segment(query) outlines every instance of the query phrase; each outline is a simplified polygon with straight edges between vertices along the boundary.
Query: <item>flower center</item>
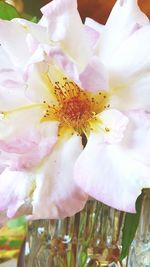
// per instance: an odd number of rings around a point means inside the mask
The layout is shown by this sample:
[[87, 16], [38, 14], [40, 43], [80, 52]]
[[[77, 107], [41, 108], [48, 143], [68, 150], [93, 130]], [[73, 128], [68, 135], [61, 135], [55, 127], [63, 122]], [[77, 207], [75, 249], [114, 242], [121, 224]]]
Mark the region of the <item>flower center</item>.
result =
[[81, 89], [78, 85], [64, 77], [62, 83], [56, 81], [54, 88], [54, 93], [56, 100], [56, 104], [52, 105], [53, 106], [48, 105], [45, 115], [42, 121], [52, 120], [56, 120], [60, 122], [62, 127], [68, 127], [76, 131], [80, 134], [87, 134], [93, 127], [97, 119], [96, 115], [101, 112], [107, 107], [106, 105], [107, 97], [106, 93], [99, 92], [97, 93], [92, 93]]

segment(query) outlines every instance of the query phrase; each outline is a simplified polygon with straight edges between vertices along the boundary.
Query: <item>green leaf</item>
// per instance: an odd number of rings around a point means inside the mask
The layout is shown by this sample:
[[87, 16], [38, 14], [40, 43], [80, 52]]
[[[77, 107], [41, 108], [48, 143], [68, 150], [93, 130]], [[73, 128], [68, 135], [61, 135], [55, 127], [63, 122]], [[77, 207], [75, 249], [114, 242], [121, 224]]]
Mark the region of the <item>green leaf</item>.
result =
[[11, 5], [2, 1], [0, 1], [0, 19], [6, 20], [10, 20], [14, 18], [21, 17], [20, 15], [15, 8], [16, 7], [14, 7]]
[[22, 14], [22, 18], [23, 18], [30, 21], [34, 23], [38, 23], [39, 19], [35, 16], [33, 16], [27, 13], [22, 13], [21, 16]]
[[133, 240], [139, 223], [141, 211], [142, 204], [143, 198], [143, 194], [142, 194], [137, 198], [136, 205], [136, 214], [126, 213], [123, 230], [122, 241], [122, 249], [120, 257], [121, 262], [127, 255], [128, 255], [130, 246]]
[[0, 246], [4, 246], [7, 242], [7, 239], [6, 238], [2, 238], [1, 240], [0, 238]]
[[25, 217], [20, 217], [9, 221], [7, 224], [8, 227], [12, 229], [19, 228], [17, 227], [23, 226], [23, 228], [26, 224], [26, 220]]
[[21, 244], [22, 244], [22, 240], [12, 240], [11, 242], [10, 240], [9, 246], [12, 248], [20, 248]]
[[30, 21], [34, 23], [38, 23], [39, 19], [35, 16], [31, 18]]

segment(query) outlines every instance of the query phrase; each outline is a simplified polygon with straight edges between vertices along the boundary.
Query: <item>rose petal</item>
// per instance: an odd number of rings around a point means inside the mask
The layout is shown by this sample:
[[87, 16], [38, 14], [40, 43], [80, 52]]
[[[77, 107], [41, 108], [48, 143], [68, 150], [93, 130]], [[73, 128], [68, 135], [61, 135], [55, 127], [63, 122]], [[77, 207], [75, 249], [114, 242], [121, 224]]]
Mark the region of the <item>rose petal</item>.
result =
[[67, 216], [71, 216], [82, 209], [87, 199], [87, 195], [80, 190], [75, 184], [73, 180], [73, 170], [74, 164], [77, 158], [82, 150], [82, 146], [80, 137], [74, 135], [66, 140], [61, 140], [55, 147], [53, 152], [42, 165], [40, 169], [36, 173], [36, 188], [35, 192], [33, 196], [33, 214], [32, 219], [47, 218], [63, 218]]
[[[133, 35], [125, 42], [112, 59], [112, 61], [109, 66], [111, 81], [110, 81], [112, 88], [114, 88], [112, 99], [111, 103], [110, 101], [111, 106], [121, 109], [138, 109], [142, 108], [149, 109], [150, 107], [149, 79], [149, 69], [150, 61], [148, 56], [147, 56], [150, 52], [149, 42], [150, 40], [150, 26], [145, 26]], [[141, 48], [144, 47], [144, 49]]]
[[13, 217], [18, 209], [25, 201], [28, 197], [33, 186], [33, 180], [31, 176], [24, 172], [12, 172], [6, 169], [0, 176], [0, 181], [1, 185], [0, 190], [0, 210], [2, 211], [6, 211], [8, 217]]
[[37, 43], [44, 43], [49, 44], [49, 37], [47, 32], [47, 28], [45, 27], [44, 27], [38, 23], [34, 23], [30, 21], [24, 19], [16, 18], [12, 20], [14, 22], [20, 25], [24, 28], [26, 29], [28, 37], [28, 36], [32, 36]]
[[6, 51], [14, 65], [17, 67], [21, 67], [25, 65], [30, 56], [30, 54], [26, 45], [26, 37], [27, 33], [24, 27], [14, 22], [10, 21], [5, 21], [1, 20], [0, 23], [0, 42], [2, 45], [4, 50]]
[[94, 91], [92, 92], [101, 91], [107, 91], [109, 86], [108, 73], [104, 65], [99, 61], [97, 57], [93, 57], [85, 68], [81, 74], [80, 72], [79, 78], [81, 85], [81, 87], [89, 91]]
[[[26, 85], [24, 81], [23, 80], [22, 75], [18, 70], [17, 72], [11, 69], [0, 70], [0, 110], [4, 112], [4, 111], [8, 111], [15, 108], [18, 108], [23, 105], [27, 105], [31, 104], [31, 102], [25, 95]], [[10, 100], [11, 98], [11, 102]]]
[[85, 19], [85, 26], [88, 26], [91, 30], [95, 31], [98, 35], [99, 37], [101, 32], [102, 33], [105, 28], [105, 26], [99, 23], [88, 17]]
[[92, 49], [95, 49], [97, 43], [100, 37], [100, 33], [103, 31], [104, 27], [105, 26], [98, 23], [90, 18], [86, 18], [85, 23], [85, 30], [88, 36], [89, 41]]
[[[83, 66], [87, 63], [87, 59], [91, 57], [91, 51], [90, 46], [88, 43], [88, 39], [82, 23], [81, 19], [77, 10], [77, 4], [76, 0], [56, 0], [51, 2], [41, 9], [42, 12], [44, 16], [47, 20], [48, 25], [48, 29], [50, 36], [51, 40], [55, 42], [60, 42], [61, 46], [65, 52], [69, 54], [74, 60], [78, 62], [79, 65]], [[79, 46], [77, 45], [78, 41], [81, 42]]]
[[28, 86], [26, 89], [26, 95], [29, 99], [35, 103], [37, 103], [41, 104], [44, 102], [48, 103], [49, 104], [55, 104], [55, 97], [53, 93], [54, 92], [54, 88], [52, 83], [48, 74], [49, 66], [43, 62], [39, 62], [39, 63], [29, 65], [27, 69], [26, 70], [27, 78], [27, 82]]
[[[59, 76], [56, 72], [61, 72], [63, 76], [66, 76], [70, 78], [75, 81], [78, 85], [86, 90], [95, 92], [100, 90], [103, 91], [108, 90], [109, 83], [108, 74], [105, 67], [99, 60], [96, 56], [91, 57], [90, 61], [88, 63], [82, 71], [79, 70], [78, 65], [69, 58], [59, 47], [55, 46], [56, 47], [43, 45], [41, 47], [40, 45], [31, 59], [30, 62], [32, 65], [28, 67], [27, 74], [29, 77], [29, 85], [27, 89], [28, 95], [29, 98], [35, 100], [39, 102], [38, 97], [40, 100], [42, 94], [43, 95], [49, 104], [50, 99], [50, 95], [49, 90], [43, 90], [45, 88], [50, 88], [51, 84], [46, 81], [46, 76], [49, 72], [49, 79], [53, 82], [59, 81]], [[44, 62], [50, 63], [50, 67], [47, 69], [48, 66]], [[42, 88], [43, 94], [39, 93]], [[37, 96], [33, 95], [30, 95], [36, 93]], [[51, 72], [55, 69], [54, 73]], [[39, 64], [35, 63], [39, 61]], [[46, 83], [47, 83], [47, 87], [46, 87]], [[43, 99], [39, 101], [43, 101]]]
[[115, 145], [105, 144], [101, 135], [102, 134], [92, 134], [89, 139], [87, 144], [84, 150], [78, 159], [75, 165], [75, 180], [78, 186], [88, 194], [93, 197], [102, 202], [114, 208], [128, 212], [135, 212], [135, 203], [137, 198], [141, 192], [142, 188], [150, 187], [150, 168], [139, 161], [135, 158], [134, 150], [120, 145], [120, 146]]
[[136, 159], [150, 166], [150, 111], [148, 112], [141, 110], [135, 110], [133, 111], [126, 112], [129, 119], [128, 131], [126, 135], [126, 139], [125, 141], [128, 146], [134, 148], [135, 152]]
[[[40, 121], [44, 115], [45, 113], [45, 107], [42, 105], [35, 105], [33, 104], [29, 106], [27, 105], [15, 110], [13, 110], [9, 112], [4, 113], [0, 120], [0, 139], [3, 140], [7, 140], [12, 136], [16, 136], [20, 133], [28, 132], [28, 134], [32, 133], [32, 129], [37, 125], [39, 125]], [[30, 117], [30, 121], [29, 119]]]
[[0, 63], [0, 70], [10, 69], [11, 64], [12, 64], [9, 58], [8, 57], [7, 53], [5, 51], [1, 45], [0, 46], [0, 60], [1, 58]]
[[109, 144], [119, 143], [122, 139], [124, 135], [124, 132], [127, 126], [128, 122], [129, 121], [127, 117], [117, 110], [113, 109], [109, 109], [104, 111], [97, 116], [100, 119], [101, 123], [101, 127], [104, 131], [104, 142], [108, 143]]
[[98, 48], [99, 48], [99, 54], [101, 59], [103, 63], [108, 65], [111, 63], [113, 54], [114, 54], [121, 45], [129, 36], [135, 32], [135, 27], [138, 23], [139, 27], [136, 27], [137, 29], [144, 25], [149, 24], [149, 21], [145, 14], [141, 12], [137, 4], [137, 1], [134, 1], [128, 0], [121, 3], [120, 0], [118, 0], [113, 8], [109, 17], [106, 24], [105, 29], [101, 34], [101, 36]]
[[[150, 60], [147, 56], [150, 52], [149, 42], [150, 40], [150, 25], [143, 27], [139, 30], [133, 35], [125, 41], [122, 45], [111, 58], [111, 62], [109, 66], [108, 67], [111, 72], [115, 74], [116, 73], [118, 77], [122, 80], [140, 78], [141, 72], [148, 71]], [[136, 78], [135, 75], [139, 75]]]
[[128, 84], [129, 85], [124, 85], [117, 88], [116, 86], [116, 94], [113, 94], [111, 97], [109, 102], [111, 107], [114, 108], [118, 109], [122, 111], [125, 111], [133, 109], [133, 110], [140, 109], [150, 110], [150, 89], [149, 85], [150, 81], [150, 77], [149, 74], [142, 74], [141, 77], [137, 78], [137, 80]]
[[34, 108], [22, 110], [13, 112], [7, 116], [2, 119], [0, 125], [1, 130], [0, 137], [0, 149], [4, 152], [1, 156], [1, 160], [3, 160], [4, 165], [8, 166], [12, 170], [17, 170], [28, 169], [34, 166], [39, 163], [42, 159], [50, 153], [53, 147], [57, 140], [58, 122], [45, 122], [41, 123], [40, 120], [42, 116], [42, 109]]

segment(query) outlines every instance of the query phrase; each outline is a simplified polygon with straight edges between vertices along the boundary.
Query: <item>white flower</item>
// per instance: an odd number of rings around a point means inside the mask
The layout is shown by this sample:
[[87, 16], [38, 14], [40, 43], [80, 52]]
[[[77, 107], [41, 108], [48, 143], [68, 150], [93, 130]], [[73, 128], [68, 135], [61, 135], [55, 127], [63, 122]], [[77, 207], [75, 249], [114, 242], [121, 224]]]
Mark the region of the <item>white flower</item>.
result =
[[17, 216], [22, 213], [31, 214], [31, 218], [61, 218], [72, 215], [82, 209], [87, 200], [89, 195], [113, 207], [126, 211], [135, 212], [135, 202], [143, 187], [150, 187], [150, 163], [149, 159], [150, 143], [150, 116], [149, 71], [150, 61], [148, 56], [149, 52], [150, 27], [147, 17], [139, 10], [136, 1], [118, 1], [114, 7], [106, 25], [102, 26], [91, 20], [86, 20], [86, 25], [82, 24], [77, 9], [76, 0], [55, 0], [42, 8], [43, 16], [39, 23], [35, 24], [22, 19], [15, 19], [11, 21], [0, 21], [0, 56], [2, 60], [0, 64], [0, 109], [1, 113], [0, 122], [0, 180], [1, 184], [0, 195], [0, 210], [9, 217]]

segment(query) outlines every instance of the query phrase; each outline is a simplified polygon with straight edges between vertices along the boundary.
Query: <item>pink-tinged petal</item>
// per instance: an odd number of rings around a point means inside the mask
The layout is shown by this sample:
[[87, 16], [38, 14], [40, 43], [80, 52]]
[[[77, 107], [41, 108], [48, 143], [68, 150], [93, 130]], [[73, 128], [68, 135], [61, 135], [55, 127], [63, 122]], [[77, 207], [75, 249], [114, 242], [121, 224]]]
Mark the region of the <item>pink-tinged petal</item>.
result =
[[[53, 93], [54, 89], [49, 76], [48, 73], [49, 69], [49, 65], [44, 62], [38, 62], [40, 63], [30, 64], [26, 70], [26, 78], [28, 86], [27, 86], [25, 95], [32, 101], [36, 103], [42, 104], [45, 101], [50, 104], [55, 104], [55, 100], [56, 101]], [[37, 56], [38, 57], [35, 59], [40, 61], [39, 57]]]
[[94, 91], [92, 92], [101, 91], [99, 90], [104, 91], [108, 90], [109, 86], [109, 80], [108, 73], [104, 65], [99, 61], [97, 57], [93, 57], [83, 71], [79, 76], [79, 80], [81, 84], [81, 87], [89, 91]]
[[[8, 111], [15, 108], [18, 108], [23, 105], [27, 105], [31, 104], [31, 102], [25, 95], [26, 85], [21, 77], [22, 77], [21, 73], [19, 72], [20, 71], [16, 72], [10, 69], [6, 69], [8, 70], [1, 70], [0, 73], [0, 110], [4, 112], [4, 111]], [[11, 98], [11, 102], [10, 100]]]
[[99, 33], [91, 28], [89, 26], [85, 25], [85, 30], [87, 34], [89, 41], [89, 43], [91, 47], [91, 50], [92, 48], [94, 52], [94, 49], [99, 39]]
[[105, 29], [102, 33], [101, 36], [98, 48], [99, 48], [99, 54], [102, 61], [104, 63], [108, 65], [111, 63], [113, 55], [126, 39], [133, 34], [141, 27], [147, 24], [149, 24], [149, 21], [145, 14], [140, 10], [137, 4], [137, 1], [133, 0], [128, 0], [121, 3], [120, 0], [118, 0], [113, 8], [111, 13], [106, 24]]
[[[19, 66], [24, 66], [28, 61], [33, 52], [35, 51], [39, 43], [49, 43], [49, 39], [48, 35], [47, 30], [46, 28], [34, 23], [28, 21], [23, 19], [13, 19], [11, 22], [7, 21], [0, 21], [1, 28], [0, 31], [0, 42], [10, 57], [10, 58], [15, 65], [16, 66], [21, 67]], [[32, 43], [31, 41], [32, 38]]]
[[125, 142], [130, 147], [134, 148], [135, 152], [135, 155], [138, 160], [150, 166], [150, 112], [141, 110], [136, 110], [132, 111], [126, 112], [129, 119], [130, 124], [129, 122], [128, 133]]
[[38, 47], [39, 43], [31, 34], [28, 34], [26, 39], [27, 45], [31, 54], [35, 52]]
[[26, 29], [27, 34], [32, 36], [36, 42], [37, 41], [39, 43], [45, 43], [49, 44], [49, 38], [46, 27], [44, 27], [40, 25], [38, 24], [40, 23], [34, 23], [30, 21], [24, 19], [16, 18], [11, 21], [16, 23], [19, 24]]
[[71, 216], [83, 208], [87, 199], [87, 195], [75, 185], [73, 178], [73, 169], [75, 162], [77, 158], [80, 154], [82, 150], [82, 146], [80, 137], [74, 135], [66, 140], [61, 140], [55, 147], [52, 154], [48, 157], [35, 174], [36, 180], [36, 189], [33, 196], [33, 214], [32, 219], [49, 218], [63, 218], [67, 216]]
[[114, 109], [108, 109], [110, 110], [106, 110], [99, 114], [98, 117], [100, 119], [101, 123], [101, 127], [104, 131], [104, 142], [108, 143], [106, 144], [111, 144], [118, 143], [121, 141], [124, 136], [124, 133], [125, 131], [129, 120], [128, 119], [125, 115], [118, 111]]
[[[83, 25], [81, 19], [77, 10], [77, 1], [75, 0], [56, 0], [51, 2], [41, 9], [42, 12], [44, 16], [47, 20], [48, 26], [48, 30], [50, 35], [50, 39], [54, 42], [60, 42], [60, 44], [64, 51], [67, 53], [76, 61], [82, 66], [86, 64], [88, 59], [92, 54], [90, 47], [90, 44], [88, 44], [88, 39]], [[80, 45], [76, 45], [79, 43], [80, 41]]]
[[36, 127], [34, 126], [32, 127], [32, 131], [28, 130], [28, 131], [24, 129], [21, 136], [21, 133], [19, 132], [18, 136], [17, 133], [9, 137], [5, 140], [4, 141], [0, 140], [0, 149], [6, 152], [11, 153], [23, 154], [27, 152], [32, 152], [32, 150], [37, 150], [37, 146], [39, 146], [39, 150], [41, 151], [41, 155], [43, 154], [42, 151], [44, 151], [44, 149], [48, 148], [48, 143], [55, 143], [57, 139], [57, 135], [58, 123], [56, 122], [43, 122]]
[[105, 26], [99, 23], [88, 17], [85, 19], [85, 26], [89, 27], [91, 30], [95, 31], [98, 35], [99, 37], [100, 35], [103, 31], [105, 28]]
[[8, 166], [12, 170], [20, 170], [29, 169], [35, 166], [49, 154], [53, 148], [57, 140], [58, 122], [40, 122], [42, 113], [40, 109], [32, 108], [32, 109], [14, 112], [13, 114], [5, 118], [1, 119], [0, 128], [1, 128], [0, 139], [0, 149], [4, 153], [0, 156], [4, 166]]
[[[28, 87], [26, 91], [28, 98], [39, 103], [45, 101], [50, 104], [56, 101], [51, 94], [55, 82], [59, 81], [61, 72], [61, 76], [68, 77], [76, 82], [80, 87], [82, 79], [83, 81], [84, 89], [86, 89], [86, 80], [84, 84], [84, 78], [81, 73], [81, 82], [80, 79], [80, 69], [77, 63], [71, 60], [71, 58], [66, 55], [58, 45], [53, 46], [49, 45], [39, 45], [29, 62], [29, 65], [26, 70], [26, 78], [28, 81]], [[98, 72], [97, 70], [94, 72]], [[83, 74], [84, 77], [84, 71]], [[102, 64], [101, 67], [102, 69]], [[97, 75], [98, 76], [99, 72]]]
[[[126, 79], [137, 78], [139, 79], [140, 77], [144, 72], [149, 70], [150, 59], [147, 55], [150, 53], [150, 49], [149, 45], [150, 39], [150, 25], [143, 27], [139, 30], [133, 35], [125, 41], [122, 45], [111, 58], [111, 62], [109, 66], [108, 67], [111, 72], [117, 75], [118, 75], [118, 79], [123, 79], [123, 77], [126, 82]], [[134, 75], [138, 75], [137, 77]]]
[[10, 21], [2, 21], [1, 19], [0, 24], [0, 42], [3, 48], [7, 53], [9, 55], [10, 59], [16, 67], [24, 66], [28, 60], [30, 56], [30, 54], [28, 48], [26, 44], [26, 37], [27, 33], [25, 28], [22, 26], [14, 22]]
[[47, 30], [47, 28], [42, 26], [37, 23], [35, 23], [28, 21], [24, 19], [16, 18], [11, 21], [19, 25], [25, 29], [26, 29], [26, 44], [30, 53], [31, 57], [34, 52], [35, 52], [38, 47], [39, 44], [48, 44], [48, 46], [50, 42], [49, 37]]
[[0, 70], [2, 70], [9, 69], [12, 64], [9, 58], [8, 59], [8, 55], [2, 47], [0, 44]]
[[[31, 68], [33, 67], [34, 68], [35, 67], [38, 68], [38, 64], [36, 67], [36, 65], [34, 66], [34, 64], [38, 63], [42, 63], [41, 65], [39, 76], [40, 76], [40, 73], [43, 72], [43, 74], [47, 74], [51, 68], [53, 69], [55, 68], [56, 69], [60, 68], [59, 71], [64, 72], [64, 76], [67, 76], [73, 79], [78, 81], [79, 71], [78, 64], [71, 60], [71, 58], [66, 55], [67, 54], [63, 52], [59, 45], [54, 45], [56, 46], [50, 45], [40, 44], [31, 58], [29, 62], [29, 64], [33, 65]], [[49, 77], [49, 79], [57, 80], [55, 78], [55, 77]], [[27, 76], [29, 76], [28, 73], [27, 71]], [[45, 66], [43, 63], [46, 63]]]
[[150, 94], [149, 81], [150, 83], [149, 70], [150, 60], [148, 56], [146, 56], [150, 54], [150, 49], [149, 45], [150, 39], [150, 26], [145, 26], [129, 38], [122, 46], [112, 58], [112, 60], [109, 66], [111, 81], [112, 88], [114, 88], [111, 105], [117, 108], [122, 109], [126, 108], [127, 109], [138, 109], [143, 108], [147, 109], [150, 108]]
[[31, 191], [32, 191], [33, 187], [33, 180], [32, 176], [24, 172], [12, 172], [6, 169], [0, 176], [0, 181], [1, 185], [0, 190], [0, 211], [4, 211], [8, 214], [6, 216], [10, 218], [14, 216], [19, 207], [21, 207], [28, 198]]
[[85, 30], [88, 36], [88, 39], [90, 43], [92, 49], [94, 50], [95, 47], [100, 37], [100, 34], [104, 28], [104, 25], [102, 25], [93, 20], [89, 18], [86, 18], [85, 23]]
[[[27, 75], [29, 78], [28, 83], [27, 94], [29, 98], [37, 102], [41, 102], [45, 100], [50, 104], [50, 92], [51, 82], [47, 83], [48, 79], [54, 82], [58, 81], [58, 76], [59, 76], [56, 72], [61, 72], [63, 75], [68, 77], [75, 81], [79, 86], [89, 91], [95, 92], [101, 90], [108, 90], [109, 84], [109, 80], [108, 73], [105, 67], [99, 60], [96, 56], [92, 57], [89, 62], [82, 71], [78, 68], [78, 64], [72, 61], [60, 48], [61, 47], [55, 46], [39, 45], [36, 51], [33, 55], [30, 61], [31, 65], [27, 70]], [[52, 73], [52, 69], [56, 69], [55, 73], [56, 74]], [[39, 93], [42, 89], [43, 91], [43, 93]], [[48, 69], [48, 64], [51, 66]], [[45, 88], [47, 90], [43, 90]]]
[[22, 106], [21, 108], [2, 114], [0, 118], [0, 140], [7, 140], [7, 142], [9, 138], [13, 136], [17, 137], [19, 134], [22, 135], [22, 133], [27, 133], [27, 136], [30, 135], [32, 136], [32, 132], [35, 127], [39, 127], [38, 126], [45, 113], [45, 107], [42, 105], [33, 105], [35, 104], [28, 106]]
[[9, 68], [1, 69], [0, 72], [0, 85], [3, 86], [7, 87], [8, 88], [17, 87], [21, 86], [20, 87], [24, 85], [24, 82], [22, 73], [19, 71], [14, 71], [14, 69], [11, 69], [12, 65], [9, 65]]
[[128, 212], [135, 212], [135, 203], [137, 198], [141, 192], [142, 188], [150, 187], [150, 165], [149, 167], [136, 159], [135, 155], [134, 150], [120, 145], [115, 145], [105, 144], [103, 140], [102, 135], [98, 134], [92, 134], [89, 139], [87, 144], [84, 150], [78, 159], [75, 165], [75, 169], [74, 174], [75, 180], [78, 186], [88, 194], [94, 198], [114, 208]]
[[11, 160], [10, 164], [10, 168], [13, 170], [23, 170], [30, 169], [34, 167], [40, 163], [45, 157], [51, 153], [57, 141], [57, 137], [58, 123], [56, 122], [53, 122], [49, 123], [43, 123], [43, 125], [37, 129], [37, 135], [35, 135], [35, 139], [33, 144], [31, 140], [29, 144], [31, 146], [30, 147], [26, 153], [21, 155], [12, 155], [12, 159], [9, 153], [9, 159]]
[[112, 95], [109, 102], [112, 108], [116, 108], [122, 111], [125, 111], [133, 109], [133, 110], [140, 109], [150, 110], [150, 89], [149, 85], [150, 81], [150, 77], [148, 73], [147, 74], [141, 73], [141, 77], [140, 75], [138, 80], [138, 74], [136, 78], [136, 79], [132, 81], [127, 84], [123, 83], [125, 84], [122, 86], [116, 86], [115, 90], [116, 90]]

